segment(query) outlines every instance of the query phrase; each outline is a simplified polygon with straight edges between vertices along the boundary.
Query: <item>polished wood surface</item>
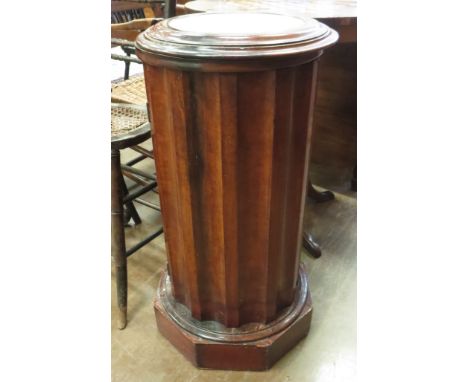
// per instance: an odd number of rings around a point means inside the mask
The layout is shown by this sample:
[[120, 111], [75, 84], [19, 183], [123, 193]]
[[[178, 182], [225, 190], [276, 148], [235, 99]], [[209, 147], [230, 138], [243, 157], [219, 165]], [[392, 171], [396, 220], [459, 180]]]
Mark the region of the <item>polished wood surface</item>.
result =
[[[173, 318], [164, 307], [164, 302], [159, 293], [154, 302], [157, 323], [160, 331], [193, 365], [202, 368], [206, 368], [226, 370], [239, 370], [262, 371], [268, 369], [308, 333], [312, 315], [312, 302], [308, 292], [302, 304], [298, 308], [292, 324], [280, 321], [278, 329], [268, 327], [264, 330], [268, 333], [253, 339], [248, 338], [256, 335], [256, 331], [247, 335], [237, 335], [239, 341], [223, 341], [219, 339], [209, 339], [201, 337], [199, 332], [192, 332], [174, 322]], [[307, 277], [302, 269], [302, 277]], [[164, 275], [159, 281], [164, 281]], [[157, 291], [161, 291], [161, 286]]]
[[228, 326], [236, 327], [249, 322], [267, 322], [273, 319], [280, 310], [292, 302], [297, 282], [298, 257], [301, 241], [302, 214], [305, 197], [311, 129], [311, 101], [309, 96], [313, 91], [316, 62], [298, 67], [253, 73], [233, 73], [229, 74], [173, 71], [167, 68], [145, 66], [145, 74], [154, 127], [153, 135], [168, 251], [169, 267], [174, 286], [175, 297], [189, 307], [193, 316], [200, 320], [216, 320]]

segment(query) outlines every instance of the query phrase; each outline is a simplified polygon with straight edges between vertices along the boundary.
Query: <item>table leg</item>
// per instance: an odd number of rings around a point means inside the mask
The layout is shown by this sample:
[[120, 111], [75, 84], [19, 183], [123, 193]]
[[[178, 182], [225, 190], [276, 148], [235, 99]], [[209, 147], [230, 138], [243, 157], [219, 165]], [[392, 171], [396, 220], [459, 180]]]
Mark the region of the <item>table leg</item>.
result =
[[326, 191], [320, 192], [315, 189], [309, 179], [307, 194], [307, 196], [317, 203], [321, 203], [329, 201], [334, 199], [334, 194], [330, 191]]
[[355, 166], [353, 170], [353, 176], [351, 180], [351, 190], [353, 191], [357, 191], [357, 166]]
[[[303, 231], [303, 245], [309, 254], [315, 258], [319, 258], [321, 255], [321, 248], [314, 239], [311, 232]], [[313, 202], [317, 203], [321, 203], [335, 199], [334, 198], [334, 194], [330, 191], [326, 191], [320, 192], [315, 189], [309, 179], [308, 185], [307, 196], [311, 198]]]

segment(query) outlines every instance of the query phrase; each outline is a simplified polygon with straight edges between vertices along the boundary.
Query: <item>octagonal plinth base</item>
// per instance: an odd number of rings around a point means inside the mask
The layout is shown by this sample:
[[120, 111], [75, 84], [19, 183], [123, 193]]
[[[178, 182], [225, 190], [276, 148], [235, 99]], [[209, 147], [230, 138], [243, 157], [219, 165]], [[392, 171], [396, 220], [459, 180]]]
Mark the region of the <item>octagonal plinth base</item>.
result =
[[226, 328], [222, 325], [213, 321], [198, 321], [190, 317], [188, 310], [173, 300], [170, 289], [170, 280], [166, 273], [162, 275], [154, 306], [158, 328], [162, 335], [168, 339], [192, 364], [200, 368], [231, 370], [242, 370], [259, 371], [268, 369], [303, 338], [308, 334], [312, 315], [312, 305], [304, 270], [301, 266], [297, 296], [292, 305], [279, 315], [278, 319], [267, 325], [257, 324], [244, 325], [240, 328]]

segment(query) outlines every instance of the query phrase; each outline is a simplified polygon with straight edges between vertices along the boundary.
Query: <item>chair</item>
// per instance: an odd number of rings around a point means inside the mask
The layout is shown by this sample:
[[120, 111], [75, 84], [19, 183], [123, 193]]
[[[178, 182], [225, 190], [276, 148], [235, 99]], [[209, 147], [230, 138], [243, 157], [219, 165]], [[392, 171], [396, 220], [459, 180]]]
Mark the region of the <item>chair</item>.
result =
[[[120, 46], [127, 55], [111, 54], [112, 59], [125, 62], [125, 69], [124, 80], [117, 80], [113, 82], [111, 91], [112, 93], [111, 102], [127, 104], [137, 104], [142, 105], [146, 104], [146, 95], [143, 74], [136, 75], [135, 77], [129, 78], [129, 66], [131, 62], [142, 64], [140, 60], [132, 55], [135, 52], [134, 41], [139, 33], [162, 19], [160, 18], [154, 18], [155, 13], [149, 4], [164, 4], [164, 1], [122, 1], [112, 0], [112, 21], [115, 23], [111, 25], [111, 47]], [[130, 147], [141, 154], [131, 165], [135, 164], [146, 158], [154, 159], [151, 152], [139, 146]], [[136, 181], [135, 176], [126, 168], [123, 172], [128, 177]], [[131, 19], [140, 16], [150, 16], [149, 18], [137, 19]], [[122, 23], [116, 24], [115, 21], [126, 21]]]
[[[146, 206], [160, 211], [159, 206], [139, 198], [145, 193], [156, 190], [157, 182], [155, 175], [145, 173], [132, 166], [148, 157], [155, 163], [152, 152], [139, 145], [151, 137], [151, 128], [148, 118], [144, 80], [143, 74], [129, 78], [129, 66], [130, 62], [142, 63], [135, 57], [131, 57], [134, 52], [134, 40], [139, 33], [160, 20], [148, 6], [149, 3], [167, 3], [164, 1], [112, 1], [113, 9], [121, 7], [111, 14], [114, 23], [111, 27], [112, 46], [121, 46], [126, 54], [125, 56], [113, 54], [110, 58], [126, 62], [124, 80], [117, 80], [112, 83], [111, 126], [111, 197], [112, 253], [115, 269], [118, 307], [119, 311], [118, 320], [118, 329], [125, 329], [127, 322], [127, 258], [164, 232], [162, 227], [158, 229], [128, 250], [125, 243], [125, 225], [132, 218], [135, 224], [140, 224], [141, 220], [133, 202], [137, 202]], [[120, 150], [129, 148], [141, 154], [127, 163], [121, 163]], [[131, 179], [136, 183], [137, 187], [129, 192], [124, 177]]]
[[[118, 322], [119, 329], [124, 329], [127, 321], [126, 315], [127, 309], [127, 281], [126, 258], [163, 233], [162, 227], [141, 241], [129, 250], [126, 250], [124, 226], [131, 218], [135, 224], [140, 224], [141, 220], [136, 209], [133, 204], [134, 201], [156, 210], [161, 211], [158, 206], [138, 198], [143, 194], [155, 189], [157, 182], [155, 177], [133, 167], [137, 163], [148, 158], [154, 161], [153, 154], [139, 145], [151, 137], [151, 127], [148, 121], [146, 102], [146, 95], [143, 75], [130, 78], [129, 80], [112, 83], [112, 102], [120, 102], [111, 104], [111, 129], [112, 133], [111, 146], [111, 172], [112, 182], [111, 187], [112, 209], [112, 255], [114, 262], [116, 277], [117, 298], [119, 311]], [[141, 154], [127, 163], [121, 163], [120, 156], [120, 150], [127, 148], [131, 149]], [[141, 187], [129, 194], [124, 176], [132, 180]]]
[[[111, 104], [111, 207], [112, 243], [111, 247], [116, 276], [118, 308], [119, 308], [118, 325], [119, 329], [125, 328], [127, 321], [127, 258], [155, 238], [162, 234], [163, 228], [161, 227], [131, 248], [126, 249], [124, 228], [126, 219], [124, 209], [126, 205], [130, 218], [134, 218], [135, 224], [142, 223], [132, 201], [139, 201], [149, 207], [159, 210], [156, 205], [139, 199], [142, 195], [156, 188], [157, 184], [156, 178], [131, 167], [128, 163], [121, 165], [120, 150], [134, 146], [143, 142], [151, 137], [151, 127], [147, 117], [146, 106], [133, 105]], [[136, 189], [129, 192], [126, 185], [123, 174], [122, 168], [134, 173], [140, 184]]]
[[[135, 56], [135, 48], [133, 42], [138, 34], [161, 19], [161, 16], [167, 18], [175, 16], [176, 12], [176, 0], [111, 0], [111, 33], [113, 46], [120, 46], [127, 56], [113, 55], [113, 59], [124, 61], [125, 63], [124, 79], [129, 79], [130, 66], [131, 62], [141, 63], [139, 59]], [[162, 7], [162, 11], [158, 8]]]
[[[143, 74], [142, 73], [131, 77], [127, 80], [118, 80], [113, 82], [111, 92], [111, 102], [125, 104], [146, 105], [147, 101], [146, 92]], [[122, 170], [125, 176], [133, 180], [138, 183], [142, 183], [139, 179], [135, 177], [134, 170], [131, 166], [147, 158], [154, 160], [153, 153], [150, 151], [139, 145], [131, 146], [130, 149], [139, 153], [141, 155], [134, 159], [127, 165], [123, 165]]]

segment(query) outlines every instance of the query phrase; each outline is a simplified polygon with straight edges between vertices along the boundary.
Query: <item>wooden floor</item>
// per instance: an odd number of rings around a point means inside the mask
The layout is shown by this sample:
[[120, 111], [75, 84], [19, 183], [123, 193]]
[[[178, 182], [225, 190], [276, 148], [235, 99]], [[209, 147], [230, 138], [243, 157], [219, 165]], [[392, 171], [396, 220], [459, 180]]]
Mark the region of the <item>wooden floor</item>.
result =
[[[310, 201], [306, 204], [305, 229], [312, 229], [323, 250], [323, 257], [314, 260], [303, 251], [302, 260], [308, 269], [314, 311], [309, 335], [267, 372], [235, 372], [198, 370], [187, 361], [157, 331], [152, 304], [160, 270], [164, 268], [166, 263], [164, 240], [162, 236], [134, 254], [128, 261], [129, 295], [128, 302], [128, 326], [122, 331], [117, 330], [115, 286], [112, 286], [112, 381], [117, 382], [129, 381], [134, 382], [171, 382], [258, 381], [281, 382], [290, 381], [305, 382], [342, 382], [355, 380], [356, 366], [356, 193], [342, 190], [346, 187], [335, 186], [336, 200], [320, 205], [312, 205]], [[162, 222], [157, 212], [142, 206], [138, 206], [143, 222], [140, 226], [127, 228], [126, 232], [128, 245], [147, 234]], [[149, 160], [138, 167], [151, 171], [152, 165]], [[121, 157], [129, 159], [133, 154], [123, 152]], [[156, 195], [147, 194], [148, 200], [155, 199]]]

